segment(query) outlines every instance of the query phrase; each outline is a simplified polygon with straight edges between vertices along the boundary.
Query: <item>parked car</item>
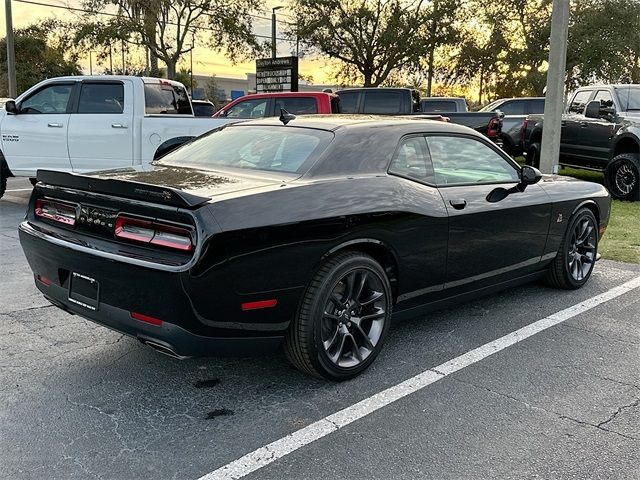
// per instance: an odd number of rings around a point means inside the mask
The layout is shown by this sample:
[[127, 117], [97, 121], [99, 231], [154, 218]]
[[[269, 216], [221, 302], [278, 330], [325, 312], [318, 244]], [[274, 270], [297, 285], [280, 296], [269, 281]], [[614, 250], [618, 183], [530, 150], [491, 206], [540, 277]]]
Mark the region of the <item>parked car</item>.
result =
[[[605, 184], [615, 198], [627, 200], [640, 200], [640, 85], [597, 85], [577, 89], [573, 94], [562, 117], [560, 155], [559, 161], [561, 165], [604, 172]], [[531, 115], [526, 120], [522, 130], [523, 143], [528, 165], [539, 165], [543, 123], [543, 116]]]
[[20, 241], [39, 290], [56, 306], [133, 337], [159, 351], [175, 357], [252, 352], [275, 348], [283, 342], [289, 360], [303, 372], [339, 381], [356, 376], [373, 362], [383, 346], [392, 318], [411, 316], [542, 277], [555, 287], [575, 289], [587, 283], [597, 257], [598, 243], [609, 220], [610, 198], [604, 186], [564, 177], [542, 177], [534, 167], [519, 165], [485, 137], [465, 127], [442, 122], [413, 119], [315, 116], [295, 119], [290, 117], [233, 124], [210, 132], [154, 162], [152, 171], [126, 171], [78, 175], [40, 169], [25, 221], [19, 227]]
[[[430, 113], [421, 111], [421, 100], [418, 91], [407, 88], [353, 88], [336, 92], [339, 96], [343, 113], [371, 114], [382, 115], [422, 115]], [[459, 112], [437, 112], [448, 118], [450, 122], [467, 126], [484, 135], [499, 144], [502, 125], [502, 114], [490, 112], [485, 113], [471, 112]]]
[[458, 112], [468, 112], [468, 106], [465, 98], [459, 97], [428, 97], [420, 99], [420, 111], [424, 113]]
[[503, 145], [502, 148], [510, 155], [514, 157], [521, 156], [523, 152], [522, 146], [521, 135], [522, 127], [527, 116], [531, 114], [544, 114], [544, 97], [521, 97], [519, 98], [505, 98], [499, 99], [487, 105], [479, 110], [481, 112], [500, 112], [504, 113], [501, 137]]
[[119, 168], [146, 164], [199, 135], [229, 122], [224, 119], [195, 119], [186, 89], [182, 84], [169, 80], [128, 76], [72, 76], [47, 79], [37, 84], [14, 100], [8, 100], [4, 110], [0, 110], [0, 198], [5, 191], [7, 176], [21, 176], [35, 178], [38, 168], [77, 172]]
[[323, 92], [274, 92], [246, 95], [231, 102], [219, 110], [214, 116], [235, 119], [252, 119], [279, 116], [282, 108], [293, 115], [314, 114], [325, 114], [340, 113], [339, 103], [335, 95]]
[[192, 105], [194, 114], [197, 117], [211, 117], [215, 114], [217, 110], [214, 104], [207, 100], [191, 100]]

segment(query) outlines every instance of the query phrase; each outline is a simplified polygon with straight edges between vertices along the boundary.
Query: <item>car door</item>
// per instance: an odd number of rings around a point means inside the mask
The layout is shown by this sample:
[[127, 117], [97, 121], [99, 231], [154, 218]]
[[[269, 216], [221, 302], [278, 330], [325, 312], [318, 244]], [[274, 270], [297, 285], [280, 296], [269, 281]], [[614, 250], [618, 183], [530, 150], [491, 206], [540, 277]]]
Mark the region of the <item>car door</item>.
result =
[[133, 92], [132, 81], [88, 81], [80, 82], [77, 103], [70, 116], [68, 136], [69, 156], [73, 171], [78, 172], [127, 167], [133, 165], [133, 136], [134, 132]]
[[589, 156], [588, 149], [585, 144], [585, 137], [588, 136], [589, 126], [589, 120], [584, 115], [584, 111], [588, 102], [593, 94], [592, 90], [578, 90], [574, 95], [567, 109], [567, 114], [563, 115], [561, 131], [561, 145], [560, 152], [561, 156], [567, 156], [570, 164], [573, 159], [579, 161]]
[[477, 137], [461, 135], [428, 135], [427, 140], [436, 184], [445, 202], [449, 219], [447, 258], [446, 289], [455, 288], [463, 290], [478, 288], [522, 275], [539, 267], [547, 237], [551, 208], [548, 196], [539, 185], [530, 185], [524, 191], [512, 193], [502, 200], [492, 203], [487, 199], [490, 192], [497, 188], [513, 189], [519, 182], [519, 167], [489, 142]]
[[[585, 148], [590, 159], [598, 160], [602, 162], [604, 167], [608, 160], [610, 151], [610, 143], [615, 131], [615, 115], [607, 118], [588, 118], [588, 133], [582, 138], [585, 144]], [[598, 90], [592, 100], [600, 102], [602, 107], [615, 107], [613, 98], [611, 94], [608, 90]]]
[[20, 101], [17, 106], [18, 114], [7, 114], [2, 123], [2, 150], [9, 163], [10, 167], [15, 175], [24, 175], [35, 176], [37, 169], [48, 169], [66, 171], [71, 171], [67, 145], [67, 136], [73, 90], [75, 82], [58, 82], [48, 84], [36, 90]]

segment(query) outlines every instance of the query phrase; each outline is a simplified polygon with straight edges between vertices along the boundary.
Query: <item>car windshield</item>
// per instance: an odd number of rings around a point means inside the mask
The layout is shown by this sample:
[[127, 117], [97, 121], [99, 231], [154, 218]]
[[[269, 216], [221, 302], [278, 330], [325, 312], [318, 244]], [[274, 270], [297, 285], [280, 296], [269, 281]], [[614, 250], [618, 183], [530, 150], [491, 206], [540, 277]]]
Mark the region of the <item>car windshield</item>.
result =
[[615, 87], [620, 103], [620, 107], [623, 111], [634, 110], [640, 110], [640, 86], [625, 86], [621, 87]]
[[180, 165], [213, 170], [228, 168], [234, 168], [303, 174], [326, 148], [334, 136], [330, 131], [306, 128], [278, 126], [247, 126], [235, 125], [215, 130], [172, 152], [163, 157], [160, 164]]

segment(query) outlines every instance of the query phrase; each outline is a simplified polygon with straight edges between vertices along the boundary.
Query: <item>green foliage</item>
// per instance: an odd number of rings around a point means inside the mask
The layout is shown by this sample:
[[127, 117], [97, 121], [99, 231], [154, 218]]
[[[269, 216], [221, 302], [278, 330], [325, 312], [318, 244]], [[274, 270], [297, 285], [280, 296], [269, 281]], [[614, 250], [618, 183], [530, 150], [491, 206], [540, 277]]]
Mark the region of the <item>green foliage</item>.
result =
[[427, 45], [425, 39], [428, 35], [426, 25], [429, 18], [422, 1], [403, 2], [398, 0], [293, 0], [291, 5], [297, 20], [289, 29], [287, 33], [292, 37], [297, 37], [301, 43], [318, 52], [339, 61], [339, 66], [335, 76], [343, 83], [361, 82], [366, 86], [380, 86], [394, 71], [417, 69]]
[[[188, 90], [192, 93], [192, 88], [191, 80], [192, 82], [191, 74], [190, 70], [186, 68], [181, 68], [174, 77], [174, 81], [175, 80], [185, 85]], [[198, 85], [196, 79], [193, 79], [193, 89], [195, 90]]]
[[[65, 44], [58, 41], [52, 33], [53, 24], [46, 21], [38, 24], [29, 26], [15, 31], [15, 48], [17, 93], [21, 93], [37, 83], [47, 78], [70, 75], [80, 75], [81, 71], [74, 57], [66, 58], [67, 49]], [[1, 39], [0, 44], [0, 68], [2, 72], [0, 79], [0, 96], [8, 97], [7, 73], [7, 58], [6, 39]]]
[[226, 105], [227, 101], [226, 97], [222, 93], [217, 82], [216, 75], [212, 75], [208, 80], [204, 87], [205, 93], [205, 98], [212, 102], [216, 107], [216, 109], [219, 109]]
[[640, 0], [576, 0], [572, 14], [569, 36], [568, 53], [567, 57], [568, 85], [571, 89], [597, 81], [612, 83], [640, 83]]
[[[87, 49], [100, 49], [103, 56], [113, 42], [124, 41], [132, 45], [148, 47], [150, 55], [152, 75], [157, 72], [157, 60], [164, 62], [167, 68], [167, 77], [175, 78], [177, 65], [182, 57], [193, 49], [196, 41], [202, 42], [212, 49], [224, 52], [232, 61], [262, 52], [263, 46], [258, 42], [252, 31], [251, 13], [260, 10], [262, 3], [258, 0], [84, 0], [84, 8], [92, 11], [75, 23], [75, 40]], [[117, 16], [103, 17], [100, 13], [113, 12], [114, 8], [121, 14]]]

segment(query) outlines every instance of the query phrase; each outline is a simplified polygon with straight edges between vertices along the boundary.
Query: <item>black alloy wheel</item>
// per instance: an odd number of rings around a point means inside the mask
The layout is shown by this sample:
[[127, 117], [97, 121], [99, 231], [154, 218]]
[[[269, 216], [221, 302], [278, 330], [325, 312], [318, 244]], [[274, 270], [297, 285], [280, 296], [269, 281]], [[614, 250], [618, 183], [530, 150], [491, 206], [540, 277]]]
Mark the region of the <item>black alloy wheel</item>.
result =
[[345, 251], [328, 258], [320, 267], [306, 290], [296, 318], [292, 321], [285, 338], [285, 351], [290, 362], [303, 372], [319, 377], [340, 381], [355, 377], [369, 366], [380, 352], [390, 324], [392, 301], [391, 287], [384, 269], [371, 257], [361, 252]]
[[326, 303], [322, 318], [321, 337], [325, 352], [333, 364], [342, 368], [349, 368], [357, 366], [367, 359], [375, 349], [382, 335], [387, 315], [388, 303], [385, 297], [381, 279], [377, 277], [375, 273], [365, 268], [356, 268], [344, 275], [335, 285]]
[[592, 274], [597, 255], [598, 239], [598, 223], [592, 211], [587, 208], [582, 208], [572, 216], [567, 230], [556, 257], [552, 263], [547, 274], [546, 280], [551, 286], [564, 289], [577, 289], [586, 283]]
[[622, 200], [640, 200], [640, 155], [636, 154], [627, 153], [616, 156], [607, 166], [605, 170], [605, 184], [613, 197]]

